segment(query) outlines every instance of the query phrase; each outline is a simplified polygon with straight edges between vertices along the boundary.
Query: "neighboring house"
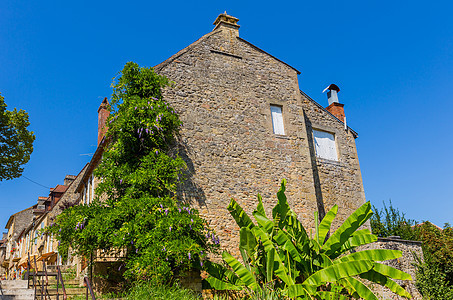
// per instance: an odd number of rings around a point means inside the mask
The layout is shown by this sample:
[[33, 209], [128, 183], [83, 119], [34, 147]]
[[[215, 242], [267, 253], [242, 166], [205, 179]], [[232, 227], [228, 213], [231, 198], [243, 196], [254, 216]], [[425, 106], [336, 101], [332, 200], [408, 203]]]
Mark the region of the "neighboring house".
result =
[[8, 279], [14, 279], [17, 274], [16, 263], [20, 258], [19, 256], [18, 245], [16, 241], [20, 234], [33, 220], [33, 210], [37, 208], [37, 204], [28, 208], [16, 213], [11, 215], [5, 227], [8, 231], [6, 238], [6, 252], [4, 260], [2, 266], [7, 269], [5, 274]]
[[0, 278], [1, 280], [5, 279], [5, 276], [7, 268], [4, 266], [6, 255], [6, 247], [7, 237], [7, 233], [3, 233], [2, 235], [2, 239], [0, 241]]

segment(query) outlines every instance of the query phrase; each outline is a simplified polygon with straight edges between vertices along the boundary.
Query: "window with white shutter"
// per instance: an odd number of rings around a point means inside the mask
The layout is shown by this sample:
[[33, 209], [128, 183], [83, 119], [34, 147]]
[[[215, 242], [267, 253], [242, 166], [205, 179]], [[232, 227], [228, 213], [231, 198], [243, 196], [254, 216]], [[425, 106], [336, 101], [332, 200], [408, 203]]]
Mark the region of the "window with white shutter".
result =
[[313, 130], [314, 142], [315, 144], [316, 156], [320, 158], [336, 161], [338, 161], [337, 149], [336, 147], [335, 138], [334, 134], [327, 132], [323, 131]]
[[284, 127], [283, 123], [282, 108], [281, 106], [273, 105], [270, 106], [271, 110], [272, 122], [273, 126], [273, 130], [274, 134], [285, 135]]

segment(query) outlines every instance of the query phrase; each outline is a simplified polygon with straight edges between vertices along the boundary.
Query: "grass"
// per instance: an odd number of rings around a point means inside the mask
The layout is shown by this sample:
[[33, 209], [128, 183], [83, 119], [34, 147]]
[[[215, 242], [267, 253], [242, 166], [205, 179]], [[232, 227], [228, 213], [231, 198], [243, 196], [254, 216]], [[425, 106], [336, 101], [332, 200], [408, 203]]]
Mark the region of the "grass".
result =
[[142, 283], [133, 287], [124, 297], [125, 299], [130, 300], [154, 299], [157, 300], [198, 300], [202, 299], [200, 295], [198, 295], [192, 291], [176, 286], [171, 287], [163, 286], [154, 286], [146, 283]]

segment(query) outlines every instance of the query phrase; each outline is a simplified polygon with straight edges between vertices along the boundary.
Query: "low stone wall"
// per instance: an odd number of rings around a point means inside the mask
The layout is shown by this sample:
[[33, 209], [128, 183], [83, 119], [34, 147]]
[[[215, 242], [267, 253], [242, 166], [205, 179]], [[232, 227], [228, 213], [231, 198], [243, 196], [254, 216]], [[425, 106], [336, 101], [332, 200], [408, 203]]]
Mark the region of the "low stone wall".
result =
[[[423, 259], [423, 254], [421, 246], [422, 242], [415, 241], [403, 240], [398, 237], [389, 237], [387, 238], [378, 238], [377, 242], [361, 247], [357, 250], [378, 249], [383, 249], [398, 250], [402, 251], [402, 257], [400, 258], [384, 262], [385, 264], [405, 272], [411, 275], [413, 280], [411, 281], [405, 281], [397, 280], [395, 281], [409, 292], [415, 300], [423, 298], [415, 287], [416, 272], [416, 268], [414, 264], [416, 260], [415, 256], [419, 257]], [[406, 299], [396, 295], [387, 288], [377, 285], [372, 285], [372, 290], [382, 299]]]

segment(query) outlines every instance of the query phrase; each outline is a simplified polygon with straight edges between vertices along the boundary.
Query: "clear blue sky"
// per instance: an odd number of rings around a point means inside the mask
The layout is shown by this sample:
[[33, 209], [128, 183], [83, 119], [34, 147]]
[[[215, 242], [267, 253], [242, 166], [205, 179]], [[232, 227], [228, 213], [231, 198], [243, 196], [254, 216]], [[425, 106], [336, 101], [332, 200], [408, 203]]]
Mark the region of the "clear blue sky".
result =
[[[36, 134], [35, 149], [23, 175], [45, 186], [51, 187], [62, 183], [65, 175], [78, 173], [96, 149], [97, 129], [97, 109], [103, 97], [111, 95], [111, 80], [127, 61], [134, 61], [145, 66], [154, 66], [213, 29], [212, 23], [223, 10], [240, 19], [240, 36], [303, 72], [299, 77], [300, 88], [321, 104], [327, 105], [326, 95], [320, 93], [330, 82], [341, 86], [340, 101], [344, 103], [348, 124], [359, 133], [357, 144], [366, 197], [380, 208], [383, 200], [390, 200], [409, 217], [418, 220], [429, 220], [441, 226], [446, 222], [453, 222], [453, 161], [452, 156], [453, 108], [453, 32], [453, 1], [254, 1], [159, 1], [0, 1], [0, 90], [10, 110], [15, 107], [24, 109], [30, 114], [31, 128]], [[0, 183], [0, 226], [4, 227], [11, 214], [34, 204], [39, 196], [47, 196], [49, 190], [22, 178]]]

